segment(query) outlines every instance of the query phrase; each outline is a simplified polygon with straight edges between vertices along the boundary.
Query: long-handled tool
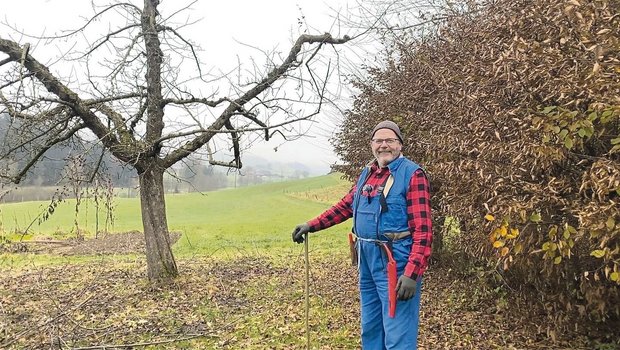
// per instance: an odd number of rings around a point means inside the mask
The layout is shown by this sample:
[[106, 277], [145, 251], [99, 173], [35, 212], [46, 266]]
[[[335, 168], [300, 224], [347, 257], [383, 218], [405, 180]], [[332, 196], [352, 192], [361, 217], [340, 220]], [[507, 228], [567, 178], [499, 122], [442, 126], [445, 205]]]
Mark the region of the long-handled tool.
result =
[[309, 320], [309, 258], [308, 245], [309, 247], [308, 241], [309, 235], [306, 233], [304, 242], [305, 264], [305, 317], [306, 339], [307, 343], [306, 348], [308, 350], [310, 349], [310, 343]]

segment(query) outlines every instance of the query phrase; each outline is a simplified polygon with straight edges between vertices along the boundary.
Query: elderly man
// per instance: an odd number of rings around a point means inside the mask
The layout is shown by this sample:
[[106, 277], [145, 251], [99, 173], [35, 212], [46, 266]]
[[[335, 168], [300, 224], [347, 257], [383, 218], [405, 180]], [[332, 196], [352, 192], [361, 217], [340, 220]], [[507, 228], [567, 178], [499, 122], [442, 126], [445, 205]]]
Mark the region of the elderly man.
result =
[[429, 181], [421, 167], [402, 155], [403, 138], [399, 128], [393, 121], [382, 121], [371, 132], [370, 146], [375, 159], [364, 168], [356, 184], [347, 195], [325, 212], [306, 223], [296, 226], [292, 234], [293, 242], [303, 243], [306, 234], [324, 229], [353, 218], [353, 240], [359, 268], [359, 284], [361, 303], [361, 337], [363, 349], [416, 349], [422, 276], [427, 267], [431, 251], [432, 231]]

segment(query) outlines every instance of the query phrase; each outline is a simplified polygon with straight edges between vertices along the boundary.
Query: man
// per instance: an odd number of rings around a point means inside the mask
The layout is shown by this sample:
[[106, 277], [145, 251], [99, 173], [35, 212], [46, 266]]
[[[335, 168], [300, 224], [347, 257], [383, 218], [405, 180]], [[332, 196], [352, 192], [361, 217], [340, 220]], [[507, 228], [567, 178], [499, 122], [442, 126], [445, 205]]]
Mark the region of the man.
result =
[[383, 121], [372, 130], [370, 146], [375, 159], [366, 166], [356, 184], [339, 202], [319, 216], [294, 228], [292, 236], [294, 242], [303, 243], [306, 234], [324, 229], [353, 217], [353, 232], [358, 260], [360, 296], [361, 302], [361, 337], [363, 349], [416, 349], [422, 275], [426, 269], [431, 251], [432, 232], [429, 181], [421, 168], [401, 154], [403, 139], [399, 128], [393, 121]]

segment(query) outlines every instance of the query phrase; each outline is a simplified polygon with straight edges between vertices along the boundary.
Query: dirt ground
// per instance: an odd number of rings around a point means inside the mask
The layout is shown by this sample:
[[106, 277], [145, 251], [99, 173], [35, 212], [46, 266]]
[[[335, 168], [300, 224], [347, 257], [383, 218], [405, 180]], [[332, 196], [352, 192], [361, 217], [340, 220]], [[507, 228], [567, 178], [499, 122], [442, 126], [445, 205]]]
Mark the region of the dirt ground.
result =
[[[40, 238], [32, 241], [16, 242], [0, 244], [0, 252], [4, 251], [11, 252], [26, 252], [40, 254], [50, 254], [63, 256], [80, 255], [107, 255], [120, 254], [143, 253], [145, 252], [144, 236], [142, 232], [136, 231], [129, 231], [129, 232], [109, 234], [105, 233], [101, 234], [97, 238], [79, 239], [57, 240], [50, 238]], [[180, 238], [181, 234], [177, 232], [170, 232], [171, 246]]]

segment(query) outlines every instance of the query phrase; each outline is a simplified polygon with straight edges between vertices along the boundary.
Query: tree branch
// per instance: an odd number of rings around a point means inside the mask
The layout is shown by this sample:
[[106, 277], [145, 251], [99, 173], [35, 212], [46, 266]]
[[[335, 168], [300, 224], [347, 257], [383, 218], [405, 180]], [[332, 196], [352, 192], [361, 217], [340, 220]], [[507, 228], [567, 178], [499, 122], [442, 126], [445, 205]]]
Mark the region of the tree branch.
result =
[[[112, 150], [119, 159], [128, 162], [132, 159], [132, 155], [121, 151], [118, 147], [120, 143], [101, 122], [84, 101], [80, 99], [78, 95], [62, 83], [51, 73], [47, 67], [39, 62], [28, 54], [25, 59], [24, 65], [48, 91], [58, 96], [61, 101], [71, 107], [75, 112], [84, 122], [85, 126], [93, 132], [102, 142], [107, 147]], [[18, 60], [21, 58], [22, 50], [18, 44], [12, 41], [0, 38], [0, 50], [8, 55], [14, 60]]]
[[39, 150], [35, 155], [22, 169], [17, 175], [13, 177], [9, 177], [9, 180], [17, 185], [27, 173], [39, 160], [48, 150], [56, 144], [67, 140], [73, 136], [76, 132], [86, 127], [81, 123], [68, 130], [66, 134], [58, 137], [50, 141], [46, 142], [46, 145]]
[[[270, 87], [273, 83], [284, 75], [290, 69], [298, 66], [297, 57], [301, 51], [304, 44], [312, 44], [316, 43], [327, 44], [343, 44], [350, 40], [349, 35], [342, 38], [334, 38], [328, 33], [321, 35], [301, 35], [296, 41], [283, 63], [273, 69], [255, 86], [240, 97], [229, 103], [229, 105], [211, 125], [208, 129], [213, 130], [220, 130], [236, 112], [249, 101], [256, 97]], [[170, 166], [175, 163], [184, 158], [207, 143], [216, 133], [208, 131], [185, 143], [182, 147], [181, 147], [170, 153], [163, 161], [166, 166]]]
[[230, 102], [232, 101], [226, 97], [215, 100], [209, 100], [205, 98], [201, 98], [191, 97], [192, 98], [180, 99], [174, 99], [170, 98], [162, 99], [162, 108], [169, 104], [176, 104], [180, 105], [198, 103], [203, 104], [210, 107], [216, 107], [223, 102], [227, 101]]
[[158, 29], [164, 31], [169, 31], [173, 33], [178, 38], [189, 46], [195, 61], [199, 74], [199, 75], [202, 80], [202, 73], [201, 66], [193, 46], [191, 43], [182, 36], [173, 28], [166, 26], [159, 26]]
[[118, 3], [109, 6], [94, 15], [81, 27], [77, 29], [70, 31], [66, 34], [57, 36], [37, 36], [25, 35], [28, 37], [36, 39], [42, 39], [46, 40], [51, 39], [58, 39], [67, 38], [78, 33], [82, 31], [87, 27], [100, 16], [106, 12], [118, 6], [123, 6], [132, 8], [141, 14], [141, 9], [130, 3]]
[[[1, 90], [18, 82], [24, 81], [22, 80], [25, 78], [26, 78], [30, 77], [34, 75], [33, 73], [27, 73], [20, 77], [20, 78], [12, 80], [8, 82], [3, 85], [0, 85], [0, 90]], [[13, 60], [9, 58], [8, 58], [4, 61], [12, 62]], [[0, 66], [2, 65], [1, 63]]]
[[100, 39], [101, 41], [91, 48], [81, 56], [78, 58], [83, 58], [89, 55], [100, 47], [104, 44], [109, 41], [111, 37], [124, 31], [131, 28], [138, 27], [141, 25], [136, 23], [134, 24], [128, 25], [117, 30], [112, 32], [109, 32], [104, 38]]
[[46, 135], [57, 127], [64, 123], [67, 124], [72, 116], [67, 116], [67, 118], [59, 120], [58, 122], [54, 124], [48, 129], [43, 132], [28, 139], [22, 142], [11, 147], [6, 151], [4, 155], [0, 157], [2, 159], [30, 143]]
[[100, 98], [98, 99], [92, 99], [84, 100], [85, 105], [91, 106], [108, 102], [121, 100], [133, 98], [144, 97], [144, 94], [140, 93], [129, 93], [121, 95]]

